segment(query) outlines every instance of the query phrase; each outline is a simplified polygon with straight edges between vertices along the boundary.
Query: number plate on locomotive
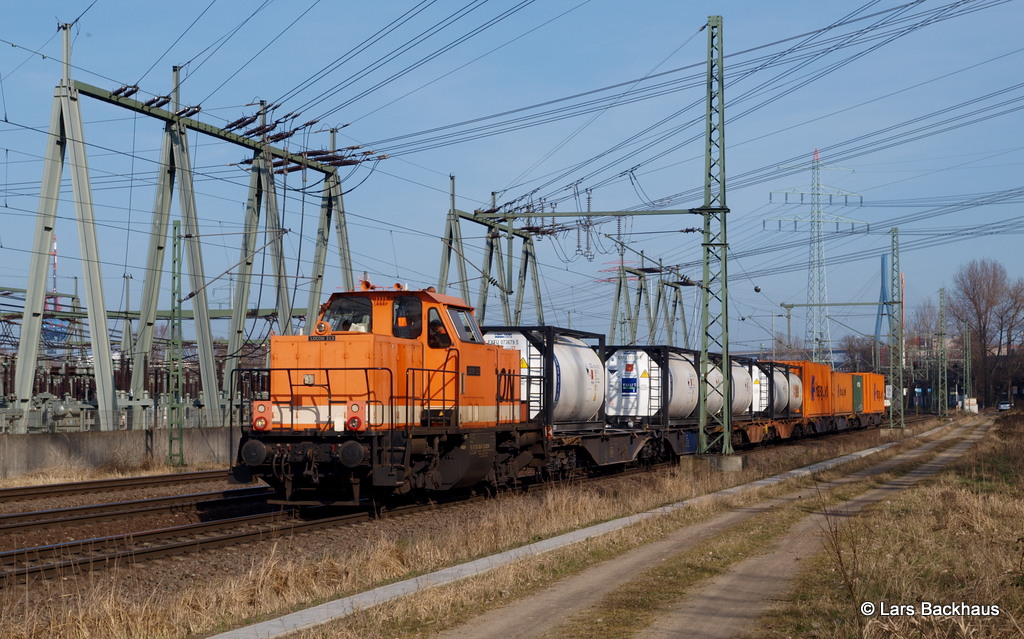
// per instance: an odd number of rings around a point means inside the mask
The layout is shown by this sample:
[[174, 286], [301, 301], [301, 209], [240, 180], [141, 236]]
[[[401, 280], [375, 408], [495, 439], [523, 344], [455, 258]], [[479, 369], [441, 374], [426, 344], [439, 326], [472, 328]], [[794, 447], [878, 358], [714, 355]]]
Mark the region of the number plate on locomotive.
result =
[[336, 336], [332, 335], [309, 335], [307, 340], [313, 342], [324, 341], [335, 341]]

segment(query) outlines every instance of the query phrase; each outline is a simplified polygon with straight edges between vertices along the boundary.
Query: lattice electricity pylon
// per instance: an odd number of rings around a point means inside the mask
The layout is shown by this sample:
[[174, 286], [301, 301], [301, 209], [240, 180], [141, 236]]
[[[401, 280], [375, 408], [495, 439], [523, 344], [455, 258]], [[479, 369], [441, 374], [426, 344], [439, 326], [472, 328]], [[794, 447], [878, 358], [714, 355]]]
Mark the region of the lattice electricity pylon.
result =
[[[728, 324], [727, 253], [726, 215], [729, 210], [726, 205], [724, 90], [724, 75], [721, 16], [708, 16], [708, 38], [706, 136], [704, 204], [693, 212], [703, 214], [703, 256], [699, 412], [699, 453], [706, 453], [719, 443], [722, 455], [732, 454], [731, 429], [731, 390]], [[723, 380], [719, 389], [708, 383], [709, 375], [716, 363], [721, 367]], [[723, 408], [718, 415], [708, 410], [709, 396], [721, 395]]]
[[891, 303], [889, 345], [890, 343], [890, 384], [891, 390], [889, 415], [890, 419], [890, 428], [905, 428], [904, 415], [904, 348], [902, 279], [899, 263], [899, 247], [898, 228], [893, 227], [891, 231], [891, 256], [890, 297]]
[[819, 152], [815, 148], [811, 165], [812, 183], [809, 192], [796, 189], [782, 191], [788, 203], [790, 195], [799, 195], [802, 203], [806, 194], [810, 196], [811, 211], [809, 216], [797, 216], [786, 218], [768, 218], [779, 223], [792, 220], [795, 229], [798, 222], [810, 222], [810, 246], [808, 263], [806, 342], [812, 349], [812, 360], [833, 365], [834, 361], [830, 331], [826, 310], [828, 300], [824, 245], [824, 223], [849, 224], [853, 227], [866, 222], [824, 213], [822, 209], [823, 199], [828, 198], [829, 204], [833, 204], [836, 198], [842, 198], [848, 203], [851, 197], [862, 198], [857, 194], [823, 186], [820, 179], [821, 164]]
[[[219, 424], [219, 406], [214, 355], [202, 267], [191, 168], [188, 158], [187, 131], [195, 131], [272, 157], [275, 175], [305, 168], [325, 174], [323, 203], [309, 291], [308, 315], [319, 308], [326, 254], [326, 236], [334, 215], [343, 280], [350, 289], [351, 267], [337, 167], [384, 159], [386, 155], [354, 154], [338, 149], [293, 153], [268, 145], [316, 122], [312, 120], [292, 131], [266, 136], [278, 123], [259, 127], [241, 135], [231, 131], [256, 120], [258, 116], [242, 118], [222, 129], [193, 119], [200, 107], [178, 108], [178, 81], [174, 79], [174, 96], [158, 96], [145, 103], [129, 98], [139, 90], [138, 86], [124, 86], [112, 92], [71, 79], [70, 23], [59, 27], [64, 33], [64, 63], [61, 84], [56, 88], [50, 134], [42, 185], [29, 288], [40, 292], [38, 304], [34, 297], [26, 299], [27, 322], [22, 329], [18, 371], [31, 376], [36, 367], [43, 303], [47, 250], [57, 204], [65, 153], [69, 158], [76, 213], [79, 221], [92, 353], [111, 353], [100, 269], [80, 107], [82, 95], [166, 122], [162, 155], [158, 171], [157, 192], [138, 334], [131, 351], [137, 360], [149, 358], [156, 308], [166, 240], [170, 204], [176, 182], [184, 227], [184, 240], [192, 291], [186, 298], [192, 301], [203, 391], [207, 399], [207, 425]], [[102, 429], [114, 429], [117, 403], [110, 358], [96, 356], [95, 361], [99, 415]], [[249, 306], [247, 297], [236, 294], [230, 339], [240, 334]], [[16, 379], [19, 406], [31, 400], [32, 378]], [[239, 277], [236, 288], [249, 292], [249, 277]], [[133, 375], [132, 389], [139, 398], [142, 381]], [[292, 299], [278, 292], [279, 305]], [[247, 240], [243, 242], [242, 255], [248, 257]], [[161, 108], [174, 100], [172, 110]], [[145, 370], [144, 366], [136, 366], [132, 372]], [[289, 315], [278, 308], [278, 316]], [[228, 356], [225, 371], [231, 370]], [[250, 135], [262, 136], [256, 141]]]
[[182, 239], [181, 224], [179, 220], [174, 220], [172, 227], [172, 267], [171, 290], [172, 304], [168, 369], [169, 395], [167, 408], [168, 420], [168, 463], [172, 466], [186, 466], [184, 454], [183, 439], [184, 417], [183, 376], [182, 287]]
[[938, 347], [938, 370], [937, 381], [938, 415], [944, 417], [948, 415], [948, 360], [945, 305], [945, 297], [944, 288], [939, 289], [939, 321], [936, 336]]
[[[27, 411], [31, 401], [43, 323], [43, 314], [46, 298], [46, 275], [66, 156], [70, 166], [75, 212], [78, 223], [96, 387], [96, 398], [101, 429], [112, 430], [116, 427], [117, 400], [114, 383], [110, 343], [101, 273], [101, 258], [94, 214], [79, 93], [71, 78], [71, 24], [63, 24], [59, 27], [63, 34], [63, 72], [60, 84], [55, 89], [39, 202], [19, 346], [15, 383], [16, 408]], [[27, 415], [14, 425], [15, 432], [25, 432]]]

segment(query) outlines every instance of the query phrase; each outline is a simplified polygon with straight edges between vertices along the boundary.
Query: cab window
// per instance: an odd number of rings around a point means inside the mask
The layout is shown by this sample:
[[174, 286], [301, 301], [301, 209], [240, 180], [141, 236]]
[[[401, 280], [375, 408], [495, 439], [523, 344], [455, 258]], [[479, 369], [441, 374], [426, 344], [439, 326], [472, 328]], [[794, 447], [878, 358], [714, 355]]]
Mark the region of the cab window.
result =
[[441, 318], [441, 316], [436, 308], [430, 308], [428, 314], [428, 346], [432, 348], [449, 348], [452, 344], [452, 340]]
[[372, 305], [370, 299], [363, 297], [351, 297], [339, 296], [332, 301], [322, 317], [323, 321], [329, 324], [332, 331], [350, 331], [371, 332]]
[[461, 341], [466, 342], [483, 342], [483, 337], [472, 313], [467, 309], [449, 308], [448, 311], [449, 316]]
[[395, 298], [393, 308], [393, 336], [400, 338], [418, 338], [422, 332], [422, 301], [416, 296], [401, 296]]

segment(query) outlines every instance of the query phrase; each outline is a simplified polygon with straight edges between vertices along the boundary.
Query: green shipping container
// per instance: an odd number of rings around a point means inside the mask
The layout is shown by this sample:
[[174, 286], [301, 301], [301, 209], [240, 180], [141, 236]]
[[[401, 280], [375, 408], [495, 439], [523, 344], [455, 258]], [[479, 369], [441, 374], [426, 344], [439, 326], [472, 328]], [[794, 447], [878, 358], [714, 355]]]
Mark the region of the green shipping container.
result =
[[853, 376], [853, 412], [858, 414], [863, 413], [864, 407], [864, 402], [863, 398], [864, 389], [863, 376], [855, 374]]

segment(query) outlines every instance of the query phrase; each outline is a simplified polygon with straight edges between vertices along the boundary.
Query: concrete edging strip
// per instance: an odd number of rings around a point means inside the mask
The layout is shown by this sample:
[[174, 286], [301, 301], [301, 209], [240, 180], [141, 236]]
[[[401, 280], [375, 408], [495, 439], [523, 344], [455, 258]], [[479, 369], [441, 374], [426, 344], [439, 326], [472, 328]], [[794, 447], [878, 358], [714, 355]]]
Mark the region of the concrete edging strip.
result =
[[[212, 636], [208, 639], [273, 639], [330, 622], [383, 603], [429, 588], [476, 576], [520, 560], [530, 558], [627, 527], [635, 523], [719, 498], [734, 495], [779, 483], [791, 479], [805, 477], [883, 451], [900, 442], [894, 441], [861, 451], [810, 465], [758, 480], [641, 513], [564, 534], [497, 554], [329, 602], [280, 617]], [[943, 425], [906, 439], [921, 438], [939, 431], [947, 426]]]

